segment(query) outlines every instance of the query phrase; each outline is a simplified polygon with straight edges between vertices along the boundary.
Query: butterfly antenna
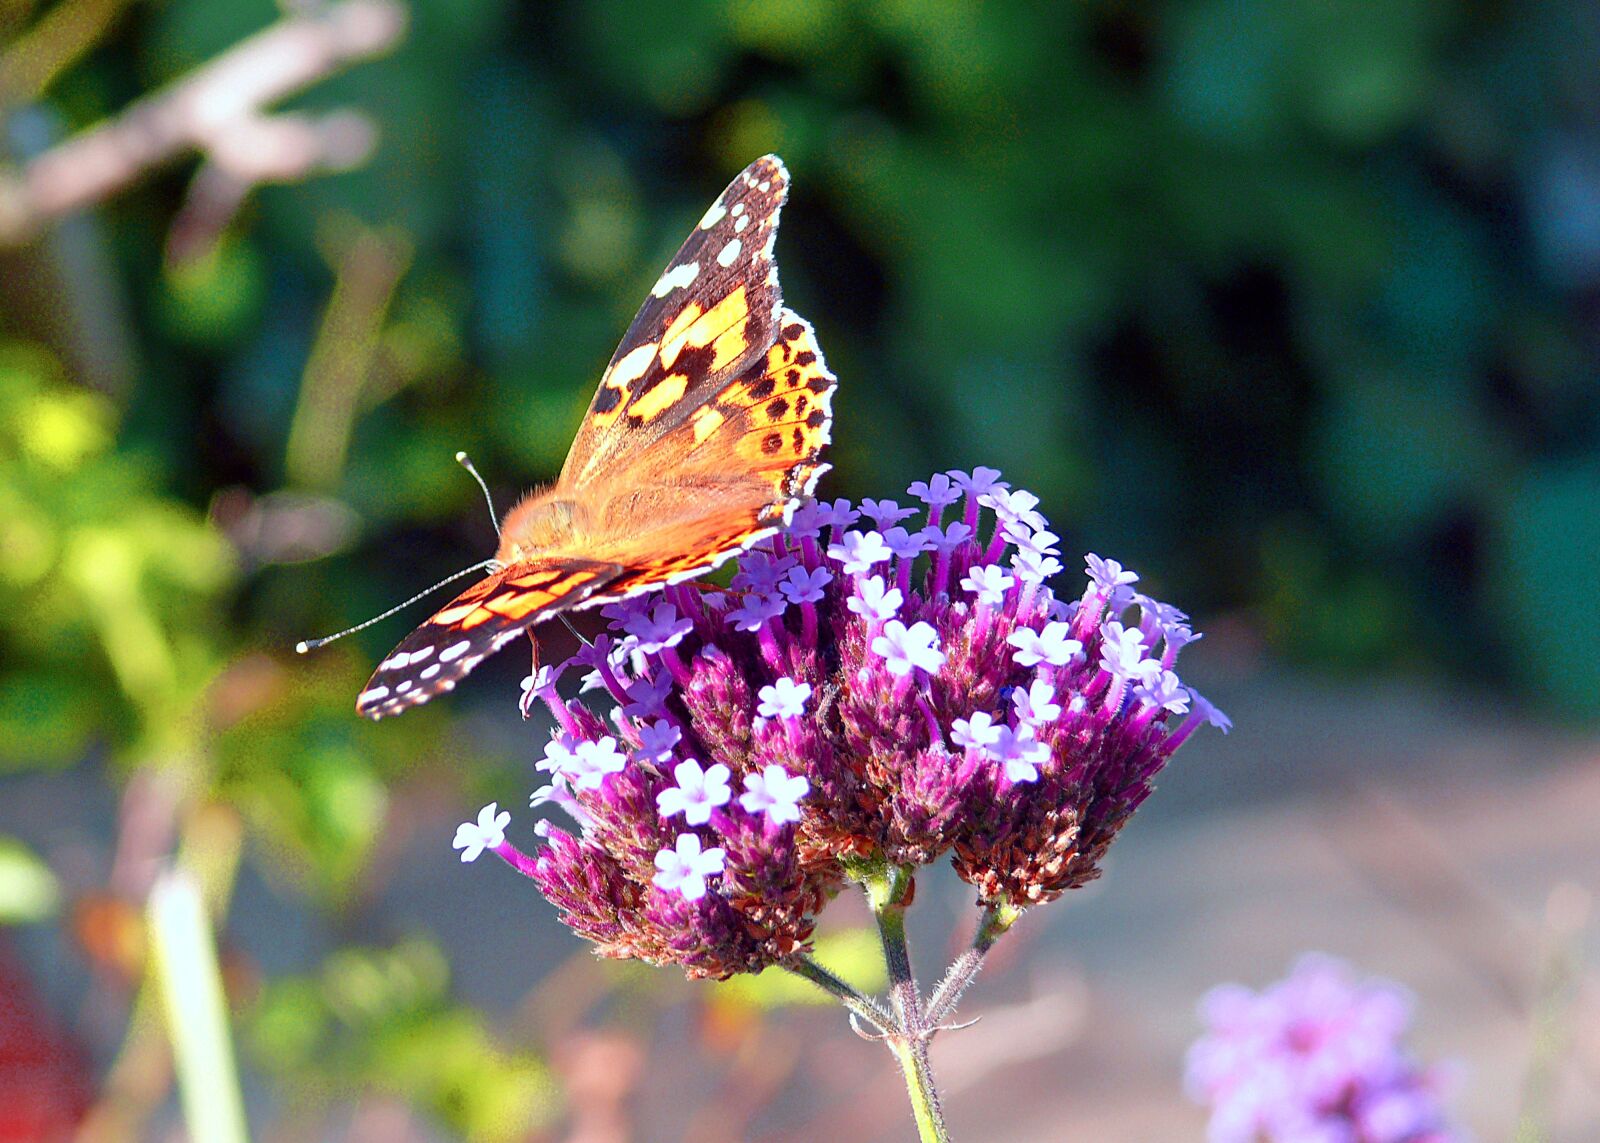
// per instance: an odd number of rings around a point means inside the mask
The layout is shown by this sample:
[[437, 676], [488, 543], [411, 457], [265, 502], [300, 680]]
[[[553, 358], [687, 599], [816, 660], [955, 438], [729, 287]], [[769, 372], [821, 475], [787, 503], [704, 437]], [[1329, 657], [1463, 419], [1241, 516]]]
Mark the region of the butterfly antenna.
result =
[[456, 572], [403, 602], [361, 623], [329, 636], [298, 642], [295, 647], [296, 653], [303, 654], [371, 626], [393, 615], [419, 601], [440, 588], [466, 576], [484, 570], [498, 570], [501, 565], [497, 560], [491, 558]]
[[557, 616], [560, 620], [581, 644], [587, 647], [593, 647], [593, 643], [578, 631], [566, 614], [562, 613]]
[[463, 451], [459, 451], [454, 455], [456, 459], [476, 481], [482, 491], [491, 516], [491, 520], [498, 537], [500, 533], [500, 526], [490, 493], [484, 480], [476, 469], [468, 455]]

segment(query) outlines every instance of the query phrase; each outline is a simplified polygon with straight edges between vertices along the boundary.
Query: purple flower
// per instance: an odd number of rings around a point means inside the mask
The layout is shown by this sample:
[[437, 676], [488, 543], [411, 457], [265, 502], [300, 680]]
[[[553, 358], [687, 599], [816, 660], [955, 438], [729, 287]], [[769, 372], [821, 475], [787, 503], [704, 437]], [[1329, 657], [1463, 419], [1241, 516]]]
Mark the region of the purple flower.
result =
[[813, 690], [809, 684], [799, 683], [789, 677], [780, 677], [772, 684], [761, 688], [758, 694], [757, 715], [763, 718], [792, 718], [801, 716]]
[[921, 481], [913, 482], [908, 489], [908, 493], [934, 508], [944, 507], [954, 503], [962, 497], [961, 487], [953, 483], [949, 475], [944, 473], [936, 473], [926, 482]]
[[863, 499], [860, 506], [862, 513], [873, 520], [878, 530], [882, 531], [904, 519], [916, 514], [916, 509], [902, 508], [896, 501], [889, 499], [878, 500]]
[[907, 675], [917, 668], [934, 674], [945, 662], [945, 655], [939, 650], [937, 633], [929, 623], [919, 621], [908, 627], [898, 619], [887, 621], [882, 634], [873, 639], [871, 648], [874, 653], [883, 657], [887, 670], [894, 675]]
[[1358, 982], [1347, 964], [1316, 954], [1303, 957], [1287, 978], [1257, 994], [1237, 984], [1216, 988], [1201, 1002], [1201, 1015], [1209, 1030], [1189, 1048], [1185, 1081], [1191, 1098], [1212, 1108], [1208, 1138], [1215, 1143], [1286, 1143], [1308, 1139], [1368, 1143], [1452, 1143], [1465, 1138], [1450, 1127], [1441, 1104], [1443, 1072], [1422, 1068], [1400, 1044], [1411, 1020], [1412, 998], [1396, 984], [1381, 980]]
[[833, 579], [832, 573], [823, 567], [811, 570], [800, 567], [792, 567], [787, 573], [784, 580], [777, 586], [788, 601], [793, 604], [814, 603], [820, 601], [824, 596], [826, 587]]
[[746, 775], [744, 781], [746, 792], [740, 795], [739, 801], [742, 808], [753, 814], [765, 814], [769, 821], [778, 824], [799, 821], [801, 815], [799, 800], [809, 792], [810, 784], [804, 776], [790, 776], [780, 765], [769, 764], [762, 772]]
[[656, 605], [652, 612], [647, 615], [642, 613], [630, 615], [623, 625], [623, 629], [638, 641], [638, 649], [646, 654], [656, 653], [679, 644], [694, 627], [693, 619], [679, 616], [676, 606], [666, 601]]
[[903, 593], [897, 588], [886, 588], [884, 578], [872, 575], [857, 582], [856, 592], [845, 601], [848, 610], [870, 620], [883, 621], [893, 618], [904, 601]]
[[[1036, 906], [1094, 879], [1107, 849], [1175, 750], [1202, 725], [1228, 726], [1226, 718], [1178, 678], [1185, 620], [1132, 592], [1133, 577], [1112, 562], [1089, 556], [1090, 581], [1054, 590], [1056, 541], [1030, 492], [1009, 490], [992, 469], [938, 475], [911, 491], [928, 505], [926, 526], [914, 533], [897, 522], [920, 513], [883, 500], [862, 503], [876, 530], [849, 531], [859, 515], [847, 501], [802, 506], [791, 529], [738, 558], [729, 606], [679, 586], [607, 610], [630, 650], [603, 636], [572, 660], [594, 674], [594, 709], [557, 693], [558, 669], [528, 691], [528, 702], [547, 707], [557, 727], [536, 766], [555, 775], [534, 800], [563, 805], [576, 825], [539, 822], [537, 851], [526, 856], [485, 826], [473, 825], [459, 848], [488, 848], [533, 880], [567, 924], [605, 955], [676, 964], [691, 976], [721, 978], [784, 963], [808, 947], [820, 912], [860, 856], [914, 868], [947, 857], [985, 905]], [[958, 490], [967, 497], [960, 521], [935, 527]], [[814, 534], [828, 528], [826, 551]]]
[[708, 891], [707, 878], [723, 872], [725, 865], [725, 850], [719, 847], [703, 850], [700, 837], [693, 833], [678, 834], [673, 848], [663, 848], [655, 855], [654, 864], [657, 871], [652, 878], [653, 884], [668, 892], [676, 892], [686, 900], [695, 901], [704, 897]]
[[676, 785], [663, 790], [656, 795], [656, 806], [661, 817], [666, 818], [683, 812], [686, 823], [693, 825], [703, 825], [709, 821], [712, 810], [728, 803], [732, 796], [728, 781], [731, 772], [725, 764], [717, 763], [703, 770], [699, 762], [689, 759], [677, 764], [673, 771]]

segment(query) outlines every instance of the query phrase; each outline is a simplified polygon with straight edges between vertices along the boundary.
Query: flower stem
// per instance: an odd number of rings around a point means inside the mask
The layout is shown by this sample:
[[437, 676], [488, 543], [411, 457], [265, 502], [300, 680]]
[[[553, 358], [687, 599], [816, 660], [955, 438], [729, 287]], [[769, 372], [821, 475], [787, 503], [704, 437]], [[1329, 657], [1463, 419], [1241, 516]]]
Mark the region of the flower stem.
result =
[[935, 1030], [927, 1018], [912, 968], [906, 937], [905, 913], [911, 899], [913, 882], [910, 868], [882, 860], [861, 864], [852, 872], [862, 884], [877, 923], [889, 982], [889, 997], [894, 1027], [885, 1040], [902, 1068], [921, 1143], [950, 1143], [929, 1058], [929, 1043]]
[[955, 959], [930, 998], [927, 1007], [927, 1021], [936, 1029], [952, 1015], [961, 996], [977, 975], [989, 950], [1022, 915], [1025, 909], [1009, 903], [990, 904], [986, 907], [971, 947]]
[[783, 967], [794, 974], [810, 981], [836, 997], [852, 1013], [870, 1023], [881, 1032], [887, 1034], [893, 1026], [893, 1020], [881, 1004], [864, 995], [847, 982], [809, 957], [799, 955], [785, 962]]

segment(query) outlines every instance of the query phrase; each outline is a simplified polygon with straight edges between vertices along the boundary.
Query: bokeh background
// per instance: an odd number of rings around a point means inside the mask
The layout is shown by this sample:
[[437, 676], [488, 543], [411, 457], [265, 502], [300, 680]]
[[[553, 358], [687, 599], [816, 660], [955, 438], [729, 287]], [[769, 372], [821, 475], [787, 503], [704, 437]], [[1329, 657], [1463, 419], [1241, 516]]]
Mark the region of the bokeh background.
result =
[[[1184, 661], [1238, 728], [1187, 747], [1095, 886], [1028, 919], [967, 1004], [987, 1020], [936, 1047], [960, 1139], [1202, 1139], [1179, 1082], [1196, 999], [1218, 980], [1267, 984], [1304, 948], [1326, 949], [1416, 990], [1418, 1053], [1461, 1063], [1457, 1115], [1482, 1139], [1600, 1139], [1600, 945], [1587, 918], [1600, 860], [1600, 93], [1600, 9], [1583, 0], [982, 4], [968, 0], [626, 2], [133, 0], [6, 0], [0, 17], [0, 1139], [177, 1139], [182, 1123], [165, 1039], [145, 979], [144, 898], [173, 855], [197, 872], [217, 915], [251, 1126], [259, 1139], [892, 1140], [909, 1134], [889, 1056], [795, 994], [690, 986], [666, 973], [595, 962], [509, 871], [454, 862], [453, 825], [486, 800], [519, 805], [543, 734], [513, 708], [523, 663], [489, 663], [450, 699], [375, 726], [352, 715], [352, 695], [422, 607], [305, 659], [293, 643], [364, 619], [490, 551], [494, 534], [453, 452], [469, 451], [502, 501], [556, 471], [602, 366], [668, 256], [732, 173], [764, 151], [781, 153], [795, 180], [777, 249], [787, 300], [812, 320], [841, 384], [828, 496], [892, 496], [929, 471], [987, 463], [1038, 494], [1069, 548], [1119, 557], [1209, 633]], [[178, 101], [155, 109], [196, 131], [108, 180], [73, 140], [143, 97], [188, 82], [262, 29], [361, 17], [371, 41], [332, 61], [293, 40], [225, 80], [308, 69], [283, 101], [219, 125]], [[927, 964], [960, 945], [972, 908], [936, 876], [918, 901]], [[841, 898], [829, 940], [847, 965], [861, 912]]]

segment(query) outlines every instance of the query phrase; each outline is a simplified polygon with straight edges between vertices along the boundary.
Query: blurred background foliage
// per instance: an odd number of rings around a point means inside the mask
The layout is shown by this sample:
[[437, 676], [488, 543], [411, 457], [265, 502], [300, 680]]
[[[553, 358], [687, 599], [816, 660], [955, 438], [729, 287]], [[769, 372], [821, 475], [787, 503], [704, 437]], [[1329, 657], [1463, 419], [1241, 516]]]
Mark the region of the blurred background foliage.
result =
[[[555, 473], [605, 360], [665, 260], [731, 173], [765, 150], [782, 154], [795, 180], [778, 249], [789, 303], [812, 319], [841, 383], [829, 495], [887, 495], [931, 470], [988, 463], [1037, 493], [1071, 544], [1124, 558], [1244, 651], [1320, 673], [1406, 675], [1579, 722], [1600, 718], [1600, 663], [1567, 640], [1600, 625], [1600, 392], [1595, 383], [1600, 287], [1600, 8], [1571, 0], [1515, 6], [1432, 0], [1019, 5], [956, 0], [686, 0], [676, 3], [414, 0], [400, 49], [319, 83], [292, 106], [361, 108], [382, 134], [361, 170], [261, 190], [202, 250], [163, 251], [194, 165], [182, 163], [0, 255], [0, 768], [77, 767], [116, 790], [140, 772], [172, 781], [178, 832], [190, 807], [225, 804], [246, 827], [250, 858], [325, 910], [360, 910], [406, 790], [450, 788], [463, 801], [520, 780], [531, 747], [509, 724], [516, 663], [446, 701], [374, 728], [349, 712], [365, 672], [407, 627], [400, 618], [305, 661], [286, 653], [297, 639], [365, 618], [491, 548], [476, 490], [450, 460], [466, 448], [502, 498]], [[493, 1044], [473, 1014], [450, 1008], [446, 976], [424, 945], [339, 953], [319, 977], [272, 983], [257, 1001], [255, 1039], [274, 1072], [361, 1084], [378, 1073], [475, 1139], [492, 1119], [537, 1122], [548, 1108], [505, 1108], [544, 1066]], [[58, 46], [61, 67], [29, 74], [16, 51], [0, 57], [0, 108], [12, 168], [283, 16], [267, 0], [23, 0], [0, 6], [5, 43]], [[382, 1045], [425, 1020], [506, 1090], [469, 1098], [440, 1061], [387, 1056]], [[56, 892], [20, 855], [6, 860], [45, 901]]]

